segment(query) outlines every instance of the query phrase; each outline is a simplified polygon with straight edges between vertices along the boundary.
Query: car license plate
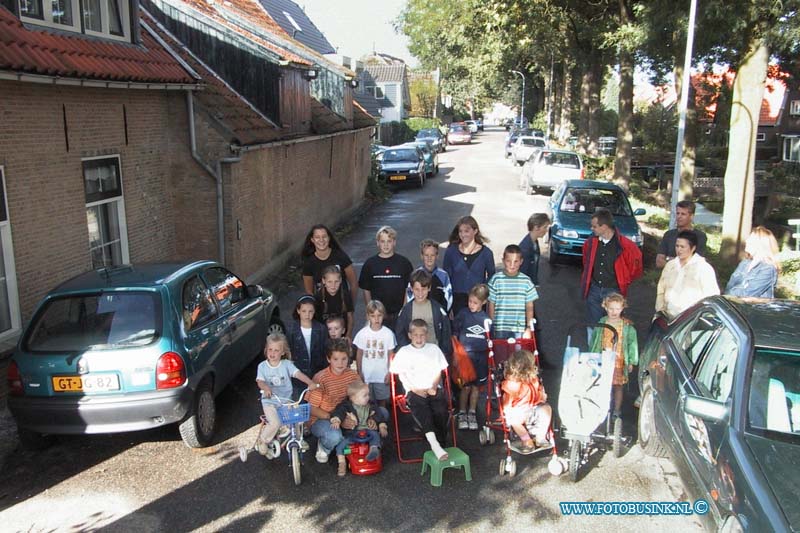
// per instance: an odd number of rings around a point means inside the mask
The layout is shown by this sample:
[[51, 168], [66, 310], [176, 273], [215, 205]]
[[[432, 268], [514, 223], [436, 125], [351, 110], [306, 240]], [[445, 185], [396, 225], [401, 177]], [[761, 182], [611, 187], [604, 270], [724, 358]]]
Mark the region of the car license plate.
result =
[[404, 175], [392, 175], [394, 176], [390, 176], [390, 181], [402, 181], [406, 180], [406, 176]]
[[54, 392], [102, 392], [119, 390], [119, 377], [115, 374], [88, 374], [81, 376], [54, 376], [51, 378]]

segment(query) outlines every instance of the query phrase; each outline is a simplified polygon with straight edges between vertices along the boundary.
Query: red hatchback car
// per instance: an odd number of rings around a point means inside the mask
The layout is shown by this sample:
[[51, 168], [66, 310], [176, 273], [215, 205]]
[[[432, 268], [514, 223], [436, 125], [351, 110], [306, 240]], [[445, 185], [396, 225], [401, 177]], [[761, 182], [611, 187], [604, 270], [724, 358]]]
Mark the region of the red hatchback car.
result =
[[472, 135], [466, 125], [458, 123], [450, 124], [447, 137], [449, 145], [458, 144], [467, 144], [471, 143]]

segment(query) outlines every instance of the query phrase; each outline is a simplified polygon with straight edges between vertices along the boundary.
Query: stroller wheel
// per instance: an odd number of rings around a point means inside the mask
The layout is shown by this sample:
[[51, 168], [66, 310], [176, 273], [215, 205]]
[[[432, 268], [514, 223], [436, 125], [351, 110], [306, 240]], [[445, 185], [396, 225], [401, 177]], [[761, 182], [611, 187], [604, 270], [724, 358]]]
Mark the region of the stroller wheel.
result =
[[499, 475], [502, 477], [506, 472], [506, 459], [501, 459], [499, 466]]
[[491, 445], [495, 443], [495, 432], [488, 428], [486, 429], [487, 431], [488, 443]]
[[278, 439], [274, 439], [269, 445], [271, 449], [271, 454], [273, 459], [277, 458], [280, 456], [281, 450], [281, 445]]
[[578, 476], [581, 458], [581, 443], [576, 439], [571, 442], [570, 449], [569, 467], [570, 479], [574, 482], [578, 481]]
[[479, 439], [479, 443], [483, 446], [487, 444], [489, 439], [488, 436], [489, 430], [485, 427], [480, 430], [478, 435]]
[[614, 421], [613, 434], [613, 440], [614, 456], [619, 459], [622, 455], [622, 420], [620, 417], [616, 417]]
[[248, 457], [248, 450], [245, 446], [240, 446], [238, 450], [239, 452], [239, 457], [242, 462], [246, 462]]
[[507, 469], [509, 477], [514, 477], [517, 471], [517, 465], [516, 461], [512, 460], [511, 460], [509, 464]]

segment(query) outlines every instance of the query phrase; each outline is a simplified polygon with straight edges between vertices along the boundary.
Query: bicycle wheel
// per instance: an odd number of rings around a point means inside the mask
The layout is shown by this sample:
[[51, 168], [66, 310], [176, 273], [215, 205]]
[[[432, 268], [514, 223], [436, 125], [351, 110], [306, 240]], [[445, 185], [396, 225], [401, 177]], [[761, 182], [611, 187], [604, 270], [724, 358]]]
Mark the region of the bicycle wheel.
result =
[[293, 446], [291, 450], [291, 459], [293, 475], [295, 485], [300, 485], [302, 481], [301, 470], [301, 464], [299, 448], [298, 446]]
[[619, 459], [622, 455], [622, 419], [618, 417], [614, 420], [613, 435], [613, 442], [614, 456]]
[[569, 469], [570, 479], [575, 483], [578, 479], [581, 456], [581, 442], [576, 439], [572, 441], [570, 448], [569, 465]]

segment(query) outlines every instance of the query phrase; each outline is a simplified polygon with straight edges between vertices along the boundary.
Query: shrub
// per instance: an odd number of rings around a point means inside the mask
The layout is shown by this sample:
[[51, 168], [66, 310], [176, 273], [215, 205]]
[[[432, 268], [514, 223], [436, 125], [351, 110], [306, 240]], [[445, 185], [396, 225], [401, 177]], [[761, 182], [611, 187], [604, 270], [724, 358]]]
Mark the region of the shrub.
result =
[[380, 162], [377, 158], [377, 154], [372, 154], [371, 161], [370, 173], [368, 177], [366, 191], [366, 197], [370, 199], [379, 200], [383, 200], [389, 197], [391, 194], [387, 186], [380, 178], [380, 173], [381, 167]]
[[410, 117], [412, 118], [405, 119], [404, 122], [409, 129], [413, 131], [414, 135], [423, 129], [438, 128], [442, 122], [437, 118]]

